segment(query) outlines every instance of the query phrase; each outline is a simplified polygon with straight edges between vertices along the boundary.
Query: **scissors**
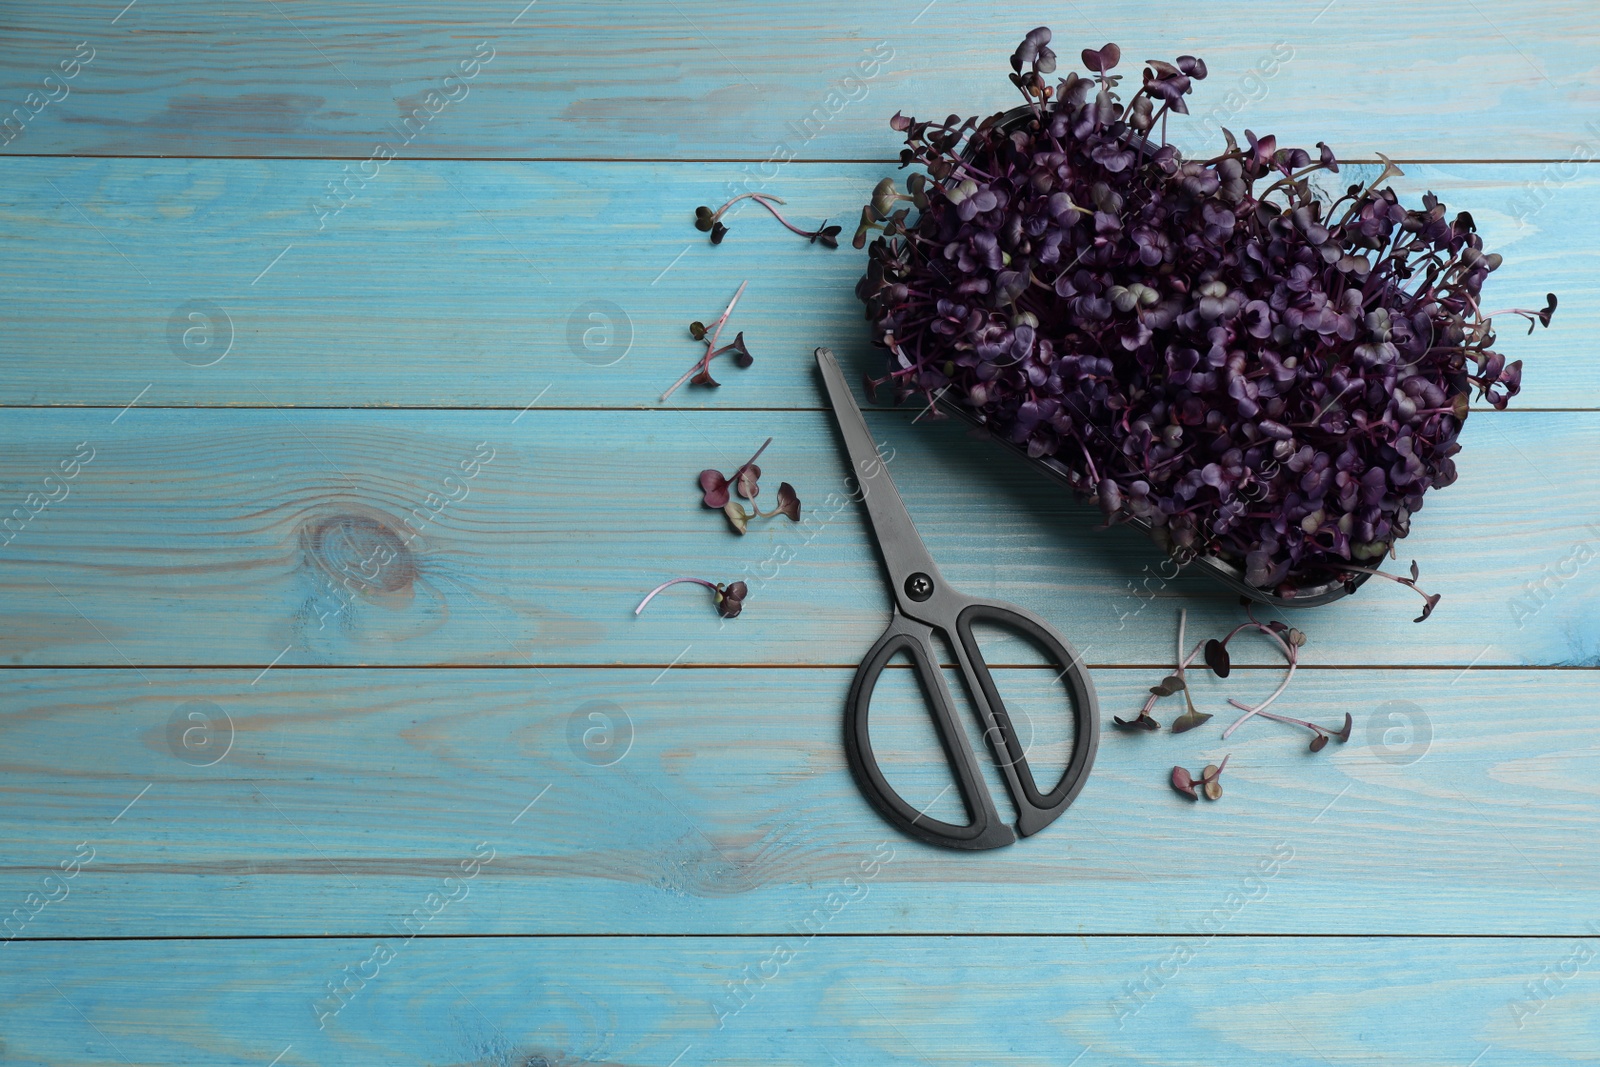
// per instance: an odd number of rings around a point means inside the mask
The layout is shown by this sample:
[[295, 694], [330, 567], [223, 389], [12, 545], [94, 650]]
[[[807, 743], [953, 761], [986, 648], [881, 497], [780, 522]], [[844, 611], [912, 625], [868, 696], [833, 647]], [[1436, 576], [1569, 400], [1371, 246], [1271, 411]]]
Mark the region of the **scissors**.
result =
[[[887, 820], [908, 835], [938, 846], [974, 850], [998, 848], [1041, 831], [1063, 813], [1084, 786], [1097, 748], [1099, 712], [1092, 684], [1076, 650], [1044, 619], [1014, 604], [965, 596], [944, 583], [901, 500], [841, 370], [829, 348], [817, 348], [815, 355], [888, 576], [894, 612], [886, 630], [863, 659], [854, 677], [845, 707], [845, 747], [853, 774], [866, 797]], [[889, 661], [900, 652], [909, 653], [970, 821], [964, 826], [930, 818], [896, 793], [881, 773], [870, 739], [868, 712], [875, 686]], [[1073, 752], [1062, 778], [1048, 794], [1041, 794], [1010, 717], [971, 630], [975, 622], [993, 623], [1028, 638], [1056, 661], [1070, 698], [1075, 722]], [[934, 636], [937, 632], [954, 651], [964, 687], [979, 715], [984, 735], [1018, 814], [1015, 829], [998, 814], [941, 671]]]

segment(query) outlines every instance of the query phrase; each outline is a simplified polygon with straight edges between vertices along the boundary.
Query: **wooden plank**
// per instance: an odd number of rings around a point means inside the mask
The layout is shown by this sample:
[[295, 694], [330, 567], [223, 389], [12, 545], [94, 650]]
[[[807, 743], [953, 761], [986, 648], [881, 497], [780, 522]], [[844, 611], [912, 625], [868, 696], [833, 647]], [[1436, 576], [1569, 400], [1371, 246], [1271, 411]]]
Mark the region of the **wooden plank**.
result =
[[[1442, 1064], [1593, 1064], [1600, 1044], [1591, 972], [1597, 941], [1219, 939], [1210, 942], [1137, 939], [807, 939], [786, 934], [764, 938], [587, 940], [135, 942], [12, 946], [0, 987], [6, 1010], [6, 1052], [14, 1062], [92, 1064], [268, 1064], [387, 1064], [409, 1062], [475, 1067], [543, 1064], [1008, 1064], [1185, 1064], [1324, 1066], [1329, 1063]], [[1136, 1013], [1124, 1007], [1142, 983], [1150, 992]], [[1524, 985], [1542, 981], [1549, 991], [1532, 1001]], [[328, 984], [347, 983], [348, 994], [335, 1001]], [[729, 990], [744, 981], [742, 1002]]]
[[[407, 154], [455, 157], [735, 158], [762, 162], [780, 145], [803, 158], [886, 158], [896, 150], [885, 120], [900, 108], [926, 115], [994, 111], [1017, 101], [1005, 64], [1022, 33], [1040, 22], [1055, 22], [1063, 72], [1077, 66], [1078, 49], [1117, 40], [1136, 79], [1140, 58], [1202, 53], [1212, 74], [1195, 95], [1193, 129], [1252, 126], [1305, 145], [1324, 139], [1347, 154], [1464, 158], [1569, 158], [1578, 142], [1593, 159], [1596, 134], [1585, 125], [1597, 32], [1585, 9], [1569, 3], [1504, 3], [1465, 10], [1445, 0], [1258, 5], [1239, 0], [1209, 6], [1204, 20], [1172, 2], [1098, 9], [1090, 16], [1039, 3], [992, 12], [957, 3], [905, 3], [890, 11], [837, 1], [735, 11], [711, 0], [627, 4], [596, 26], [592, 6], [572, 0], [544, 0], [535, 6], [478, 0], [448, 6], [346, 0], [336, 3], [210, 3], [201, 14], [186, 5], [76, 0], [8, 12], [0, 100], [22, 110], [8, 153], [368, 157], [381, 139]], [[94, 57], [68, 81], [44, 82], [82, 41]], [[428, 121], [407, 135], [394, 127], [421, 106]]]
[[[0, 427], [0, 477], [12, 522], [0, 587], [11, 620], [0, 654], [12, 664], [206, 665], [331, 664], [855, 663], [881, 631], [888, 610], [875, 548], [849, 495], [832, 416], [821, 412], [614, 412], [598, 425], [591, 412], [173, 411], [132, 408], [116, 414], [103, 410], [15, 410]], [[1306, 662], [1325, 664], [1590, 664], [1600, 662], [1590, 497], [1566, 489], [1588, 484], [1600, 442], [1600, 417], [1592, 413], [1479, 414], [1468, 422], [1458, 484], [1433, 494], [1403, 547], [1445, 602], [1423, 627], [1410, 622], [1420, 601], [1387, 582], [1307, 616]], [[1176, 607], [1189, 607], [1192, 633], [1220, 632], [1241, 619], [1235, 598], [1198, 575], [1166, 583], [1155, 547], [1132, 531], [1094, 532], [1099, 516], [1020, 463], [956, 428], [896, 411], [870, 413], [902, 492], [947, 580], [971, 593], [1016, 601], [1051, 617], [1094, 663], [1170, 663]], [[695, 474], [707, 466], [732, 471], [770, 434], [775, 441], [762, 460], [769, 494], [780, 479], [796, 485], [806, 514], [798, 526], [780, 518], [739, 539], [701, 502]], [[636, 619], [632, 609], [656, 583], [683, 574], [752, 585], [742, 617], [720, 621], [699, 589], [675, 588]], [[43, 480], [91, 451], [74, 480]], [[1243, 661], [1274, 665], [1276, 653], [1258, 644]]]
[[[1218, 717], [1185, 736], [1122, 733], [1108, 719], [1135, 709], [1160, 671], [1100, 669], [1094, 674], [1106, 719], [1095, 770], [1076, 804], [1047, 831], [1000, 851], [958, 854], [907, 840], [876, 816], [851, 781], [839, 736], [847, 669], [309, 671], [0, 671], [0, 749], [6, 752], [0, 823], [0, 901], [16, 938], [253, 935], [383, 936], [480, 846], [490, 853], [463, 904], [429, 921], [429, 934], [778, 934], [840, 887], [861, 898], [831, 918], [829, 933], [1196, 933], [1581, 935], [1595, 916], [1571, 903], [1591, 894], [1600, 869], [1592, 842], [1600, 822], [1589, 766], [1599, 740], [1592, 671], [1303, 670], [1278, 709], [1331, 724], [1351, 712], [1353, 739], [1312, 756], [1299, 729], [1259, 721], [1222, 742], [1227, 697], [1267, 693], [1277, 672], [1239, 671], [1226, 682], [1195, 676], [1195, 701]], [[873, 706], [873, 731], [887, 774], [908, 801], [941, 819], [964, 820], [910, 672], [894, 671]], [[1067, 764], [1071, 728], [1050, 671], [1012, 669], [999, 678], [1041, 781]], [[1198, 769], [1230, 754], [1222, 800], [1196, 806], [1166, 785], [1173, 763]], [[90, 856], [64, 888], [43, 880], [76, 854]]]
[[[18, 308], [0, 339], [7, 368], [0, 403], [124, 405], [141, 393], [146, 405], [522, 406], [649, 407], [702, 352], [686, 333], [690, 320], [712, 321], [743, 281], [749, 283], [731, 322], [757, 355], [754, 367], [719, 372], [720, 389], [683, 388], [673, 406], [812, 407], [819, 403], [808, 353], [821, 342], [876, 366], [854, 289], [865, 254], [809, 246], [754, 209], [739, 215], [725, 244], [714, 248], [691, 225], [695, 204], [720, 204], [741, 177], [736, 165], [393, 162], [327, 219], [323, 190], [350, 166], [336, 161], [14, 160], [0, 213], [0, 270]], [[1542, 306], [1544, 292], [1555, 289], [1563, 301], [1552, 331], [1525, 338], [1515, 318], [1502, 325], [1502, 350], [1527, 362], [1522, 406], [1600, 406], [1590, 339], [1600, 327], [1600, 295], [1592, 268], [1600, 233], [1600, 176], [1525, 166], [1414, 166], [1398, 184], [1412, 203], [1431, 188], [1453, 207], [1471, 209], [1489, 246], [1507, 256], [1489, 291], [1495, 305]], [[790, 168], [776, 185], [797, 220], [839, 219], [850, 228], [872, 186], [891, 166], [835, 164]], [[1375, 178], [1374, 168], [1356, 168], [1347, 178]]]

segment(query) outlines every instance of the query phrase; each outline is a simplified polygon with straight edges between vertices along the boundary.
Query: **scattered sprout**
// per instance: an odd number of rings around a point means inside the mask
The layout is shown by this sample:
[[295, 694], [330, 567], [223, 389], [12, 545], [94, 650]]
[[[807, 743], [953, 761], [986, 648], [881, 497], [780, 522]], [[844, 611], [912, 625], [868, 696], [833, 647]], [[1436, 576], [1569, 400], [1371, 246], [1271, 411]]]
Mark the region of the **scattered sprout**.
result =
[[740, 368], [751, 366], [753, 358], [745, 345], [742, 332], [738, 334], [733, 342], [725, 346], [718, 347], [721, 330], [727, 321], [746, 286], [747, 282], [742, 282], [722, 314], [709, 328], [699, 321], [692, 322], [689, 326], [690, 337], [705, 344], [706, 350], [702, 357], [659, 397], [664, 402], [681, 386], [687, 381], [692, 384], [716, 387], [720, 384], [711, 377], [709, 367], [711, 360], [725, 354], [730, 355]]
[[728, 478], [715, 469], [702, 470], [699, 476], [703, 504], [709, 508], [722, 510], [735, 531], [741, 535], [747, 532], [749, 520], [760, 518], [769, 518], [782, 514], [796, 522], [800, 519], [800, 501], [794, 487], [788, 482], [781, 483], [777, 495], [777, 504], [770, 512], [762, 512], [757, 506], [748, 510], [730, 495], [729, 489], [731, 485], [740, 497], [753, 502], [760, 492], [759, 481], [761, 470], [755, 462], [773, 440], [769, 437], [751, 458]]
[[695, 209], [695, 225], [697, 229], [709, 233], [711, 243], [717, 245], [721, 243], [729, 229], [721, 220], [731, 206], [745, 199], [751, 199], [765, 208], [783, 225], [792, 232], [809, 239], [810, 243], [819, 243], [829, 248], [837, 248], [837, 238], [842, 228], [838, 225], [829, 225], [827, 220], [814, 230], [805, 230], [792, 224], [776, 209], [775, 204], [784, 204], [783, 199], [759, 193], [747, 193], [735, 197], [714, 211], [707, 206], [701, 205]]
[[663, 583], [648, 593], [636, 608], [634, 614], [637, 617], [655, 596], [670, 586], [682, 583], [690, 583], [702, 586], [712, 591], [717, 612], [724, 618], [735, 618], [741, 613], [743, 601], [748, 594], [748, 587], [744, 581], [737, 581], [725, 586], [721, 583], [714, 583], [694, 577], [678, 577]]
[[1170, 777], [1171, 785], [1178, 792], [1194, 800], [1198, 800], [1201, 794], [1213, 801], [1220, 799], [1223, 792], [1220, 782], [1220, 777], [1232, 754], [1224, 757], [1221, 764], [1207, 765], [1198, 777], [1181, 766], [1173, 766]]

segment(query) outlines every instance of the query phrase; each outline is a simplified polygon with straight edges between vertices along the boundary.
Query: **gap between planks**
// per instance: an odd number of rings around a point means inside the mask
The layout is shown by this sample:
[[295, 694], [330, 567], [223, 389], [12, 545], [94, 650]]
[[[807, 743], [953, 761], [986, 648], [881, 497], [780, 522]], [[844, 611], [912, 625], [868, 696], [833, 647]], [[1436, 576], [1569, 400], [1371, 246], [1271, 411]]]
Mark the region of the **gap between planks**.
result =
[[[359, 412], [376, 411], [403, 411], [520, 412], [528, 410], [514, 405], [440, 405], [381, 402], [357, 405], [299, 404], [290, 402], [257, 404], [224, 402], [204, 404], [140, 404], [141, 411], [256, 411], [279, 410]], [[817, 405], [774, 406], [734, 405], [675, 406], [648, 403], [628, 405], [539, 405], [539, 411], [608, 412], [614, 411], [767, 413], [832, 412], [832, 407]], [[75, 403], [0, 404], [0, 411], [79, 411], [124, 410], [131, 405]], [[1489, 407], [1469, 407], [1469, 414], [1506, 415], [1545, 413], [1600, 413], [1600, 405], [1566, 407], [1544, 407], [1522, 406], [1500, 410]], [[895, 414], [914, 414], [911, 406], [873, 405], [863, 411]]]
[[[770, 162], [769, 157], [649, 157], [555, 156], [407, 156], [405, 162], [522, 163], [583, 163], [660, 165], [683, 164], [736, 164], [759, 165]], [[0, 159], [144, 159], [180, 161], [222, 160], [295, 161], [341, 161], [358, 162], [368, 159], [370, 154], [348, 155], [205, 154], [111, 153], [0, 153]], [[1465, 165], [1594, 164], [1600, 160], [1576, 160], [1570, 157], [1515, 157], [1501, 158], [1423, 157], [1412, 158], [1390, 157], [1398, 165]], [[899, 157], [789, 159], [789, 165], [879, 165], [900, 168]], [[1352, 158], [1339, 160], [1341, 165], [1382, 165], [1381, 159]]]
[[[779, 670], [856, 671], [859, 663], [797, 663], [787, 662], [673, 663], [566, 662], [560, 663], [529, 663], [341, 664], [337, 663], [273, 665], [275, 671], [347, 671], [536, 670], [596, 671], [601, 670]], [[1600, 671], [1600, 665], [1542, 664], [1538, 665], [1435, 663], [1395, 664], [1350, 663], [1301, 664], [1296, 671], [1367, 671], [1590, 672]], [[129, 664], [67, 664], [0, 664], [0, 672], [57, 671], [125, 671]], [[220, 671], [257, 670], [262, 663], [218, 664], [144, 663], [133, 666], [161, 671]], [[1100, 671], [1171, 671], [1171, 662], [1136, 664], [1114, 663], [1086, 663], [1088, 669]], [[1057, 670], [1053, 665], [1038, 663], [990, 663], [991, 670]], [[1234, 665], [1232, 671], [1283, 671], [1283, 664]], [[895, 662], [886, 665], [885, 669], [910, 670], [913, 665]], [[956, 670], [956, 663], [940, 663], [942, 669]]]
[[[944, 932], [823, 932], [808, 935], [821, 940], [883, 939], [988, 939], [1035, 940], [1039, 939], [1150, 940], [1199, 935], [1192, 931], [1134, 932], [1084, 932], [990, 933], [966, 931]], [[1395, 933], [1326, 933], [1206, 932], [1203, 936], [1216, 939], [1337, 940], [1410, 940], [1577, 941], [1593, 939], [1593, 933], [1555, 934]], [[413, 934], [410, 939], [448, 941], [471, 940], [725, 940], [782, 938], [791, 934], [783, 931], [753, 931], [749, 932], [591, 933], [505, 933]], [[170, 942], [209, 941], [232, 942], [255, 941], [331, 941], [380, 939], [391, 935], [380, 933], [316, 934], [117, 935], [76, 937], [17, 937], [10, 940], [27, 943]]]

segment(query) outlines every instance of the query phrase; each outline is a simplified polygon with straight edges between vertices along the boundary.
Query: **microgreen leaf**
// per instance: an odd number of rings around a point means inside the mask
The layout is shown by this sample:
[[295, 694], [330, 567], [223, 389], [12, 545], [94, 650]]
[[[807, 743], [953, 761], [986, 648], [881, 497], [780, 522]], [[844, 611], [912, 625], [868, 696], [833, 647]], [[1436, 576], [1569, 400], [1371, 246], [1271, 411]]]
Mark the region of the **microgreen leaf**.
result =
[[1204, 649], [1204, 655], [1207, 665], [1218, 678], [1227, 678], [1231, 670], [1231, 661], [1224, 643], [1215, 639], [1211, 639], [1206, 642]]
[[781, 482], [777, 494], [777, 511], [796, 523], [800, 520], [801, 504], [798, 496], [792, 485], [787, 482]]
[[717, 588], [716, 604], [720, 615], [725, 618], [735, 618], [741, 613], [743, 602], [748, 594], [747, 584], [743, 581], [736, 581], [725, 587], [719, 584]]
[[1193, 800], [1199, 800], [1198, 795], [1195, 790], [1193, 780], [1187, 770], [1180, 766], [1173, 766], [1170, 778], [1172, 788]]
[[719, 471], [708, 469], [700, 472], [699, 483], [703, 492], [703, 505], [709, 508], [720, 509], [729, 501], [728, 481]]
[[761, 472], [760, 467], [750, 462], [740, 469], [736, 477], [738, 495], [746, 499], [752, 500], [759, 495], [759, 487], [758, 482]]
[[1176, 692], [1186, 689], [1186, 681], [1179, 675], [1169, 675], [1161, 681], [1158, 685], [1151, 687], [1150, 692], [1155, 695], [1163, 697], [1171, 695]]

